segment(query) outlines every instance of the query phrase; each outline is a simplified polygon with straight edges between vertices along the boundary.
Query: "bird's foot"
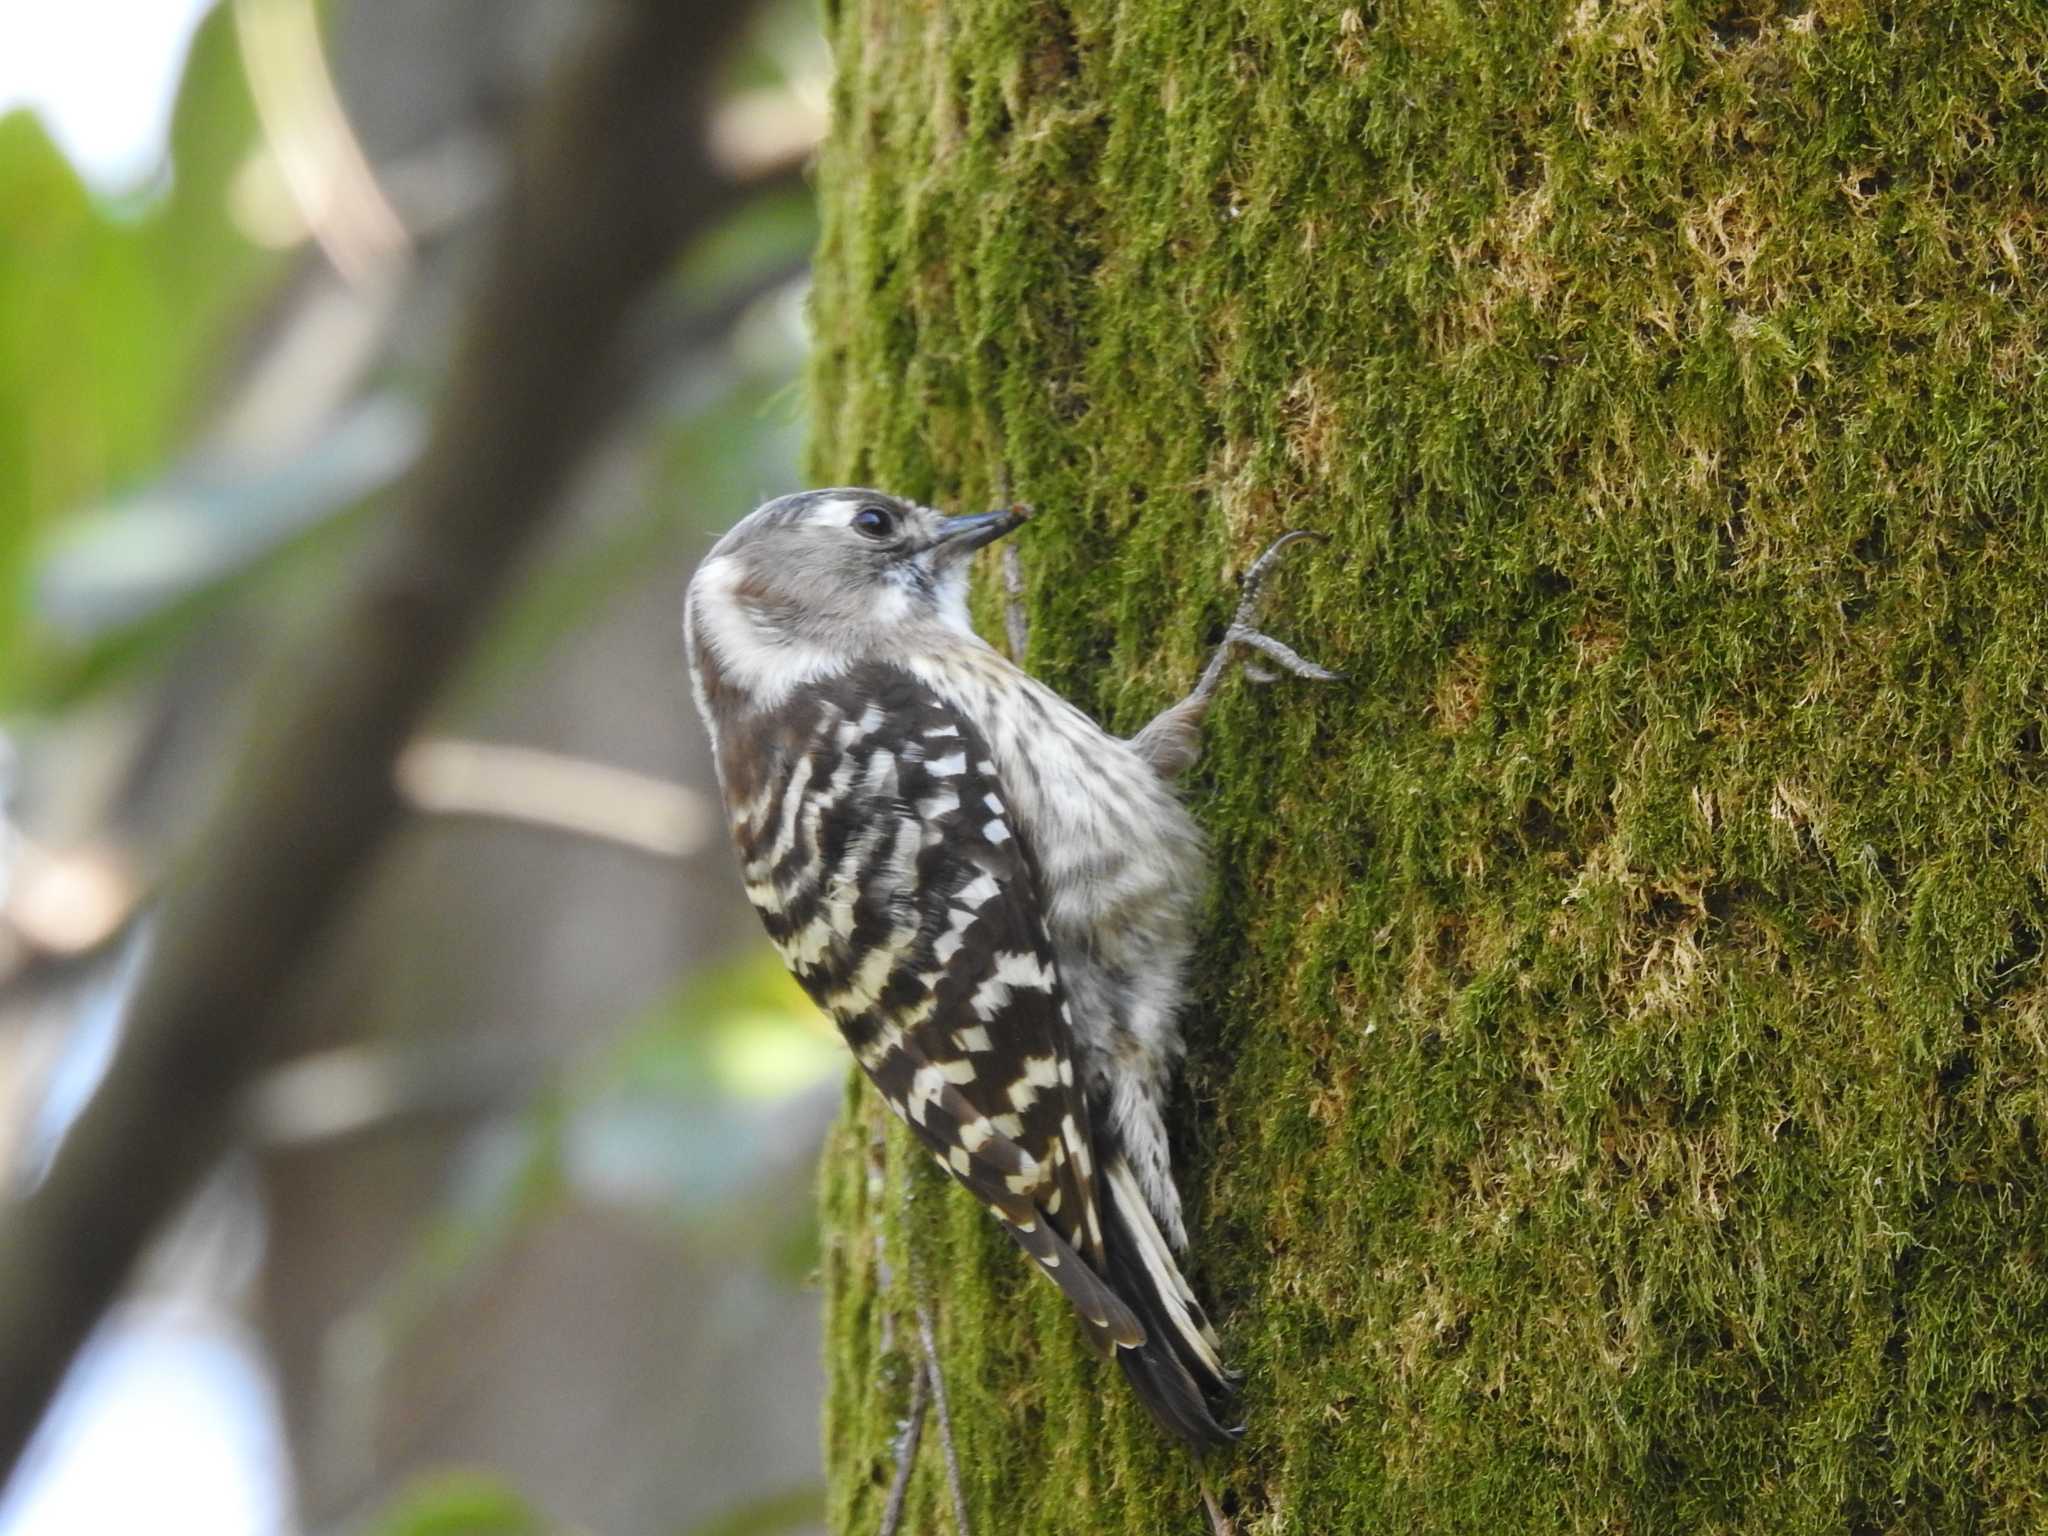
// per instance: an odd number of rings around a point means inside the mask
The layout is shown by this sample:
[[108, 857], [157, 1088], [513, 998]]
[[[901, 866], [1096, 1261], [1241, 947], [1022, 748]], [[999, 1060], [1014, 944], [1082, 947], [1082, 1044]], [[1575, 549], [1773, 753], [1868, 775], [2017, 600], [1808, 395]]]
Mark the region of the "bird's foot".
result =
[[[1283, 672], [1314, 681], [1341, 681], [1345, 675], [1311, 662], [1287, 645], [1257, 629], [1254, 624], [1259, 598], [1266, 576], [1282, 552], [1291, 544], [1304, 540], [1326, 541], [1327, 536], [1311, 530], [1290, 530], [1279, 537], [1262, 552], [1244, 576], [1239, 604], [1209, 670], [1221, 673], [1219, 662], [1233, 646], [1242, 646], [1272, 660]], [[1279, 674], [1254, 662], [1246, 662], [1244, 670], [1248, 679], [1262, 684], [1277, 680]]]
[[[1327, 682], [1343, 680], [1344, 674], [1316, 664], [1254, 626], [1262, 584], [1282, 551], [1297, 541], [1326, 537], [1307, 530], [1294, 530], [1282, 535], [1264, 550], [1245, 574], [1240, 602], [1223, 637], [1188, 696], [1162, 712], [1130, 740], [1131, 744], [1162, 778], [1173, 779], [1199, 758], [1200, 726], [1233, 657], [1247, 650], [1275, 664], [1280, 670], [1305, 679]], [[1246, 676], [1261, 684], [1276, 681], [1280, 673], [1271, 668], [1247, 661]]]

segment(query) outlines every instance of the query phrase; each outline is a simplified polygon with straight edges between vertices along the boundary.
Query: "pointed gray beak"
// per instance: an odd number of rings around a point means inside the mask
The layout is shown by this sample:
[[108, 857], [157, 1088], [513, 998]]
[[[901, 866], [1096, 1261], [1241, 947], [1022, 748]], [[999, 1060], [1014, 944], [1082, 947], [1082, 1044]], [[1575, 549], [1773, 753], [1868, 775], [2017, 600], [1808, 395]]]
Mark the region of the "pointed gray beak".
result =
[[939, 554], [946, 560], [965, 557], [1022, 525], [1031, 515], [1029, 508], [1017, 506], [1008, 509], [947, 518], [925, 548]]

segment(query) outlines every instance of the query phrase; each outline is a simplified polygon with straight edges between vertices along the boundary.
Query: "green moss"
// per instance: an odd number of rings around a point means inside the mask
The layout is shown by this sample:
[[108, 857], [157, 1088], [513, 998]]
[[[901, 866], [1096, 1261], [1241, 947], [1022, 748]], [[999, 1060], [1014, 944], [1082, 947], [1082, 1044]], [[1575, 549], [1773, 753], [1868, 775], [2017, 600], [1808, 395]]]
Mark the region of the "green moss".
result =
[[[842, 70], [821, 185], [815, 469], [969, 507], [1009, 480], [1043, 514], [1023, 537], [1037, 671], [1119, 728], [1133, 728], [1191, 681], [1246, 559], [1286, 526], [1330, 532], [1276, 580], [1271, 624], [1354, 681], [1229, 691], [1189, 794], [1216, 847], [1217, 883], [1178, 1126], [1204, 1290], [1246, 1375], [1246, 1442], [1217, 1472], [1244, 1530], [2026, 1531], [2048, 1524], [2048, 972], [2038, 963], [2048, 919], [2048, 373], [2048, 32], [2030, 5], [1385, 4], [840, 0], [830, 22]], [[1021, 1533], [1199, 1529], [1192, 1476], [989, 1224], [886, 1140], [889, 1180], [871, 1177], [881, 1112], [857, 1092], [825, 1164], [834, 1527], [873, 1530], [907, 1393], [911, 1287], [935, 1298], [979, 1529]], [[943, 1477], [926, 1457], [907, 1529], [948, 1530]]]

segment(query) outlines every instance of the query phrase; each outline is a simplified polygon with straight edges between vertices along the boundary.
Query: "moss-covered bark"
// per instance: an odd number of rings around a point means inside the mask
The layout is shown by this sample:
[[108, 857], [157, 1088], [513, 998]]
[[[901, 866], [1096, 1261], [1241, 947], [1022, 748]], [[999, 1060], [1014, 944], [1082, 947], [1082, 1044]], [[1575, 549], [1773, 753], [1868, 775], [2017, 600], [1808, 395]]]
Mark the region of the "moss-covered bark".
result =
[[[816, 288], [818, 475], [979, 507], [1006, 473], [1042, 515], [1023, 535], [1035, 670], [1124, 730], [1186, 686], [1229, 606], [1231, 575], [1286, 526], [1331, 532], [1276, 580], [1272, 626], [1355, 681], [1229, 691], [1190, 792], [1219, 866], [1178, 1130], [1204, 1289], [1242, 1368], [1247, 1439], [1217, 1470], [1245, 1531], [2024, 1531], [2048, 1527], [2048, 966], [2048, 690], [2048, 31], [2035, 4], [1312, 3], [1307, 0], [838, 0], [828, 19], [841, 66]], [[881, 1112], [858, 1091], [825, 1162], [834, 1523], [873, 1530], [906, 1391], [909, 1287], [934, 1295], [979, 1533], [1200, 1530], [1191, 1474], [996, 1230], [889, 1141], [885, 1181], [870, 1158]], [[925, 1456], [908, 1529], [950, 1529], [937, 1456]]]

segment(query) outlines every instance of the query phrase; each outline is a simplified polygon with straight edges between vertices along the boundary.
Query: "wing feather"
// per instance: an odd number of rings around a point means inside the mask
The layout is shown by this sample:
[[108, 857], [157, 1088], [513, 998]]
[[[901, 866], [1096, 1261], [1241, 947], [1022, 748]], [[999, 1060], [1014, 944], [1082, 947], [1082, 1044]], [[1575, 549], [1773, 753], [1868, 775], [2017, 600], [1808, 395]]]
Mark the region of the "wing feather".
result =
[[1081, 1313], [1099, 1350], [1142, 1345], [1146, 1330], [1109, 1283], [1091, 1118], [1075, 1073], [1066, 993], [1045, 927], [1038, 870], [1017, 830], [984, 740], [971, 722], [901, 668], [870, 663], [792, 699], [752, 740], [720, 743], [769, 762], [770, 789], [750, 822], [737, 826], [750, 894], [797, 978], [837, 1024], [875, 1085], [944, 1168], [982, 1200]]

